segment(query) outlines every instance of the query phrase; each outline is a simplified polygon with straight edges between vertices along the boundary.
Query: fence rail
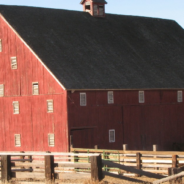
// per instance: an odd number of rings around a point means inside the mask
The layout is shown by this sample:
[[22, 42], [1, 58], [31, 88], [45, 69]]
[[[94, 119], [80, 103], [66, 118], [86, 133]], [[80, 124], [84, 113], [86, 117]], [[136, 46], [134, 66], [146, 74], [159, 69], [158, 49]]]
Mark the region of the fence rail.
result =
[[[123, 175], [125, 175], [130, 172], [122, 169], [111, 167], [105, 164], [104, 161], [109, 161], [120, 164], [121, 165], [133, 167], [138, 169], [144, 171], [157, 174], [168, 175], [168, 168], [175, 167], [179, 167], [184, 165], [184, 152], [163, 151], [131, 151], [125, 150], [127, 151], [121, 150], [112, 150], [92, 149], [71, 148], [71, 151], [75, 153], [97, 153], [102, 155], [102, 161], [104, 164], [104, 168], [102, 168], [106, 171], [112, 172], [116, 172]], [[134, 175], [138, 176], [137, 174]]]
[[[8, 182], [11, 178], [22, 179], [29, 179], [44, 180], [47, 184], [56, 179], [79, 179], [83, 178], [95, 180], [100, 180], [102, 177], [102, 171], [98, 172], [102, 169], [101, 160], [101, 155], [97, 153], [98, 154], [90, 153], [91, 154], [85, 153], [54, 153], [32, 152], [21, 153], [7, 152], [0, 152], [1, 157], [1, 179], [2, 183]], [[85, 158], [89, 158], [90, 162], [86, 162], [80, 163], [76, 162], [76, 157], [81, 159]], [[76, 169], [82, 169], [83, 171], [82, 173], [78, 173]]]

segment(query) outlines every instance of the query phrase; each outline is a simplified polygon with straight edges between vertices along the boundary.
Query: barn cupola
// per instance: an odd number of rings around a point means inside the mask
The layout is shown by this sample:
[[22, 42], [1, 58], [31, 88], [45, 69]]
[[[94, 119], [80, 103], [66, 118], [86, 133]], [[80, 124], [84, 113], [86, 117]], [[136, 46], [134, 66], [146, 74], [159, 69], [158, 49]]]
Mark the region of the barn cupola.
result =
[[92, 16], [97, 17], [105, 17], [105, 4], [106, 4], [108, 3], [104, 0], [82, 0], [81, 3], [83, 5], [83, 9], [85, 12], [89, 12]]

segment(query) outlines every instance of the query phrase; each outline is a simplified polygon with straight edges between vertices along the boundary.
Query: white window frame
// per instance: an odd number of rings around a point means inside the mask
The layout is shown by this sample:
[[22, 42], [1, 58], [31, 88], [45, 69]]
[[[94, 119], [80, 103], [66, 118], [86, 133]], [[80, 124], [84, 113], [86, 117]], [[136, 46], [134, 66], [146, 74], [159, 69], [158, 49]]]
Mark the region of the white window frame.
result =
[[[19, 101], [13, 101], [12, 106], [13, 104], [13, 114], [19, 114], [20, 112]], [[17, 107], [17, 112], [16, 109], [16, 105]]]
[[[54, 147], [55, 145], [55, 135], [50, 133], [49, 135], [48, 133], [48, 146], [50, 147]], [[50, 138], [53, 138], [53, 144], [51, 141], [52, 139]]]
[[4, 84], [0, 84], [0, 97], [3, 97], [4, 95]]
[[[32, 85], [32, 94], [35, 95], [39, 95], [39, 83], [37, 82], [33, 82]], [[34, 87], [36, 84], [38, 87], [38, 93], [35, 92], [35, 88]]]
[[[52, 99], [48, 100], [47, 101], [47, 113], [53, 113], [54, 111], [54, 104]], [[52, 109], [49, 108], [49, 103], [52, 103]]]
[[17, 69], [17, 58], [18, 57], [14, 56], [12, 57], [11, 58], [11, 69], [13, 70]]
[[183, 91], [179, 90], [181, 91], [177, 91], [177, 102], [181, 103], [182, 101], [183, 103]]
[[[14, 139], [15, 147], [21, 147], [21, 135], [19, 134], [14, 134]], [[17, 143], [18, 141], [19, 143], [20, 144]]]
[[113, 104], [114, 102], [114, 92], [112, 91], [108, 91], [107, 95], [108, 93], [108, 104]]
[[145, 103], [145, 95], [144, 91], [139, 91], [139, 103]]
[[[115, 129], [110, 129], [109, 132], [109, 141], [110, 143], [114, 143], [115, 142]], [[111, 131], [112, 133], [113, 131], [114, 135], [113, 139], [111, 139]]]
[[2, 39], [0, 39], [0, 52], [2, 52]]
[[80, 106], [87, 106], [87, 102], [86, 93], [80, 93]]

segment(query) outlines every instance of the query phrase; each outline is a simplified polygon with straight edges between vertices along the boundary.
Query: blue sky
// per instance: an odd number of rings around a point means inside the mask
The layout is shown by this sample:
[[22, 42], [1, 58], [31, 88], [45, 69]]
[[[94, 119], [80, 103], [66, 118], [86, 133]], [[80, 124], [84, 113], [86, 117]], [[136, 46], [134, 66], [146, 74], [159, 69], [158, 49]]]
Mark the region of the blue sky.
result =
[[[145, 16], [152, 17], [157, 17], [175, 20], [176, 21], [184, 28], [184, 0], [105, 0], [109, 3], [106, 6], [106, 12], [109, 13], [117, 14]], [[46, 7], [62, 9], [66, 9], [73, 10], [82, 11], [82, 7], [80, 4], [80, 0], [27, 0], [29, 1], [21, 0], [0, 0], [0, 4], [13, 5], [24, 5], [29, 6]]]

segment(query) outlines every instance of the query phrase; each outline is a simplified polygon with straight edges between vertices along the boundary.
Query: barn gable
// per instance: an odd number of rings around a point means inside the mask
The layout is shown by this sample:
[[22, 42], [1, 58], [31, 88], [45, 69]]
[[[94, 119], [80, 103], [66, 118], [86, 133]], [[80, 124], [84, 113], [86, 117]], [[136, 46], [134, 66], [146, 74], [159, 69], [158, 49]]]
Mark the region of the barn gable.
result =
[[[61, 149], [59, 150], [67, 151], [67, 145], [66, 114], [65, 114], [67, 106], [66, 101], [66, 92], [53, 76], [36, 55], [22, 39], [5, 19], [0, 15], [0, 38], [1, 42], [0, 61], [0, 69], [1, 73], [0, 78], [0, 132], [2, 139], [0, 139], [0, 150], [7, 151], [16, 151], [25, 150], [29, 151], [33, 150], [38, 151], [50, 150], [54, 151], [57, 148], [48, 146], [48, 134], [52, 134], [65, 140], [66, 144], [62, 144], [59, 139], [55, 138], [55, 145]], [[48, 100], [53, 102], [54, 113], [48, 111]], [[17, 137], [19, 143], [15, 145]]]
[[183, 70], [184, 64], [183, 60], [184, 56], [184, 33], [182, 28], [174, 21], [154, 18], [127, 16], [107, 14], [105, 19], [97, 19], [84, 12], [26, 7], [6, 6], [1, 6], [0, 11], [3, 16], [19, 34], [50, 70], [63, 85], [67, 89], [167, 89], [184, 88], [184, 75]]

